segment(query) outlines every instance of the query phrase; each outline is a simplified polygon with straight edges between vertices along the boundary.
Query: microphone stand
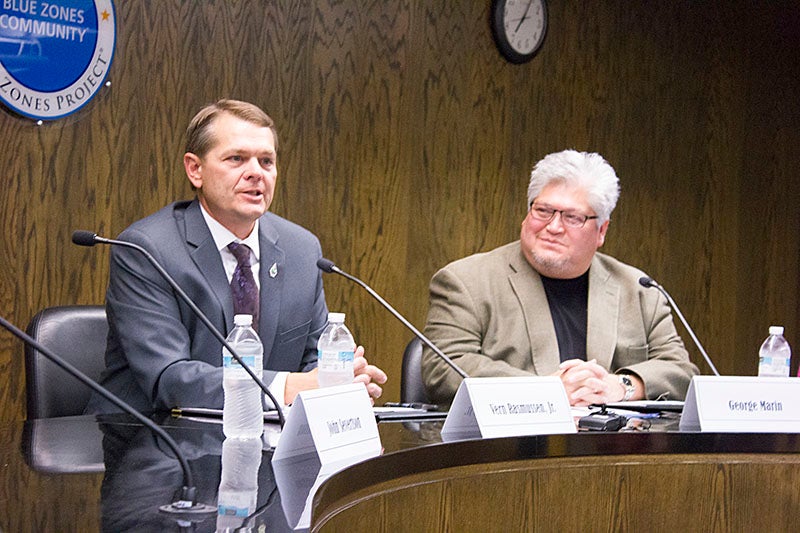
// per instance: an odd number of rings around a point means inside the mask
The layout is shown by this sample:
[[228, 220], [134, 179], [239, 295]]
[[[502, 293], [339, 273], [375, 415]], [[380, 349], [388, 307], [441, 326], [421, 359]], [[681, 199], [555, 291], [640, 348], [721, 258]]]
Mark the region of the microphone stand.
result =
[[241, 358], [221, 333], [167, 272], [147, 250], [140, 246], [130, 242], [104, 238], [86, 230], [78, 230], [73, 232], [72, 239], [73, 243], [83, 246], [93, 246], [98, 243], [117, 245], [133, 249], [143, 254], [151, 264], [168, 283], [184, 302], [190, 307], [193, 312], [228, 351], [232, 356], [246, 371], [253, 380], [273, 403], [276, 410], [281, 429], [285, 426], [285, 419], [280, 404], [262, 381], [257, 377], [253, 371]]
[[336, 273], [354, 282], [362, 287], [384, 307], [389, 311], [418, 338], [439, 357], [464, 379], [470, 377], [464, 370], [459, 367], [424, 335], [370, 287], [360, 279], [345, 272], [339, 268], [330, 260], [323, 258], [317, 261], [317, 267], [327, 273]]
[[183, 471], [184, 482], [179, 500], [171, 504], [159, 507], [162, 512], [192, 515], [216, 513], [216, 508], [196, 502], [196, 487], [187, 461], [174, 439], [167, 434], [163, 429], [105, 388], [91, 379], [78, 369], [55, 354], [43, 345], [0, 316], [0, 325], [24, 342], [29, 344], [51, 361], [128, 414], [132, 416], [158, 436], [170, 447], [175, 454]]
[[720, 376], [720, 375], [707, 353], [675, 302], [666, 290], [652, 278], [646, 277], [641, 277], [638, 281], [642, 286], [655, 288], [664, 295], [671, 307], [675, 312], [704, 358], [706, 362], [710, 367], [715, 376]]

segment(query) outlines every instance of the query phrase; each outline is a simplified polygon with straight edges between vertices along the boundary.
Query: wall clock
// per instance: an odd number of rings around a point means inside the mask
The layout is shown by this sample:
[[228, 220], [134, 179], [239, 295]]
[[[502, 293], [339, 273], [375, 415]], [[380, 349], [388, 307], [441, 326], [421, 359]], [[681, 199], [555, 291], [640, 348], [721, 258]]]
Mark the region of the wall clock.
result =
[[491, 29], [499, 51], [511, 63], [520, 64], [531, 60], [540, 49], [544, 40], [547, 28], [547, 9], [545, 0], [493, 0], [491, 11]]

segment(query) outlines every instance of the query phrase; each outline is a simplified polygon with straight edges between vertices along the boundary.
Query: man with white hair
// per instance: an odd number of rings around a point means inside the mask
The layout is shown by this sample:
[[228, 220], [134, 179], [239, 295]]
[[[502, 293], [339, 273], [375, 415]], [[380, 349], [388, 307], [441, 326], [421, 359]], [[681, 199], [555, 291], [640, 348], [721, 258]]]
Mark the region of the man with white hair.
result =
[[[436, 273], [430, 282], [430, 306], [425, 332], [433, 342], [471, 377], [549, 375], [560, 376], [572, 406], [664, 397], [675, 400], [684, 399], [691, 377], [698, 373], [675, 329], [667, 301], [660, 292], [642, 287], [637, 280], [646, 273], [597, 251], [603, 245], [612, 212], [619, 196], [619, 182], [614, 170], [599, 154], [567, 150], [545, 156], [533, 169], [528, 190], [528, 211], [522, 222], [520, 240], [451, 263]], [[428, 349], [424, 350], [422, 375], [432, 402], [450, 403], [462, 379]]]

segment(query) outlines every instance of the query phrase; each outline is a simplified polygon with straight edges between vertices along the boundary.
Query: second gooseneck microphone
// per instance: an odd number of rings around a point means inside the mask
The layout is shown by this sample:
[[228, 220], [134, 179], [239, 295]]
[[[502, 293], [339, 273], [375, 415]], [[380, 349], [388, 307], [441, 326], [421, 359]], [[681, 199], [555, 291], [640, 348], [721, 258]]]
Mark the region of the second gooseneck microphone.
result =
[[237, 362], [246, 370], [249, 375], [271, 401], [275, 407], [281, 428], [285, 426], [285, 418], [281, 409], [281, 405], [267, 387], [243, 361], [239, 355], [227, 341], [223, 335], [180, 287], [177, 283], [148, 251], [139, 245], [130, 242], [105, 238], [87, 230], [75, 230], [72, 236], [72, 242], [81, 246], [93, 246], [98, 243], [103, 244], [117, 245], [133, 249], [143, 254], [152, 265], [193, 312], [232, 355]]
[[663, 287], [650, 277], [642, 277], [638, 280], [640, 285], [647, 288], [655, 288], [664, 295], [672, 309], [673, 309], [686, 329], [689, 333], [693, 341], [716, 377], [720, 375], [707, 353], [687, 321], [684, 317], [679, 308], [672, 298]]
[[317, 266], [323, 271], [327, 273], [336, 273], [354, 282], [363, 288], [391, 313], [442, 360], [463, 378], [468, 378], [469, 376], [464, 370], [459, 367], [423, 334], [370, 287], [363, 281], [341, 270], [331, 260], [324, 258], [317, 260]]

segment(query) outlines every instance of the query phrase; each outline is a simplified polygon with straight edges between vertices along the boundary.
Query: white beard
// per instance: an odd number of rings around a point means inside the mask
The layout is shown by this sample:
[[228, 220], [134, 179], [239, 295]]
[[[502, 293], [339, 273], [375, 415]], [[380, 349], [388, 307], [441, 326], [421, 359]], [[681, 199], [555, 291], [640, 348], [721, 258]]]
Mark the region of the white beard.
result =
[[531, 257], [534, 263], [535, 270], [546, 277], [557, 278], [564, 277], [565, 273], [569, 271], [569, 258], [563, 256], [556, 258], [548, 254], [548, 255], [539, 254], [533, 250], [531, 250]]

